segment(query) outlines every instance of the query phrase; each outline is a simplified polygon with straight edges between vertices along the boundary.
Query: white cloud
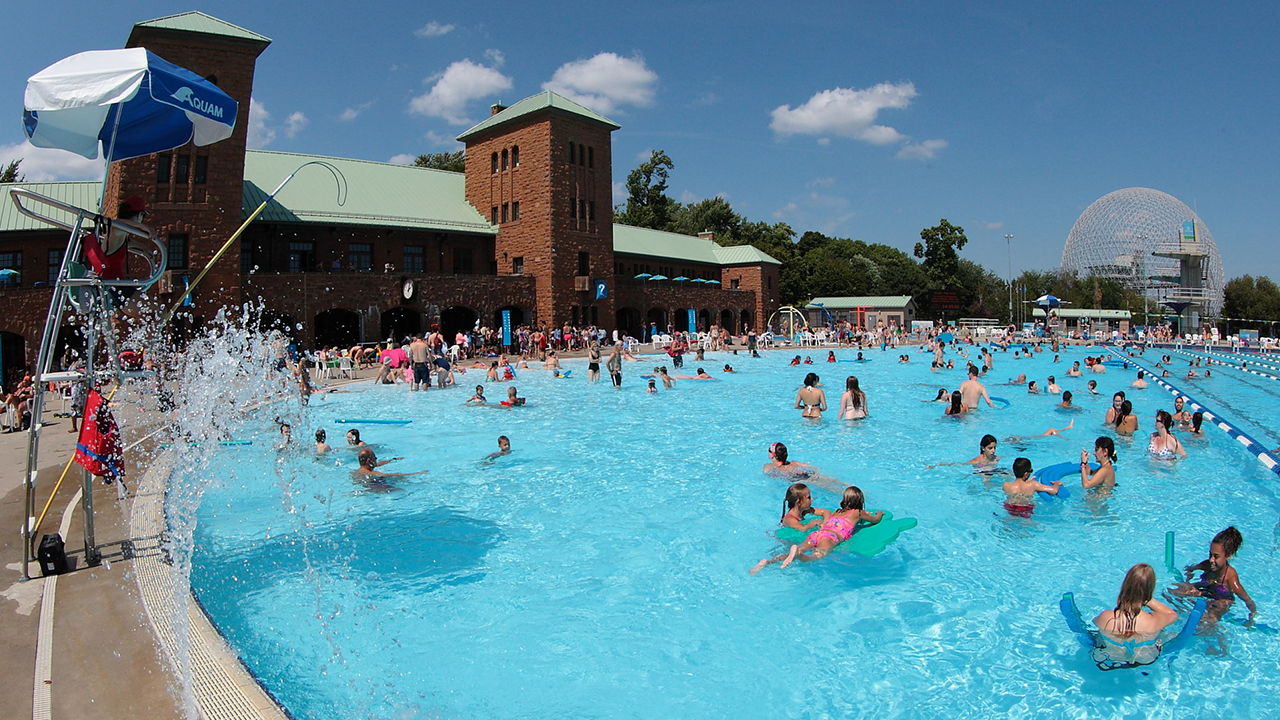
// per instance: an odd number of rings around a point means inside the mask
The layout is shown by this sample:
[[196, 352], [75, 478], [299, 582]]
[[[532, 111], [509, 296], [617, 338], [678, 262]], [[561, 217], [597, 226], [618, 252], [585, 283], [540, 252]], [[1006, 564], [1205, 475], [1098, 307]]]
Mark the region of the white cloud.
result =
[[696, 99], [692, 104], [696, 106], [706, 106], [713, 105], [719, 102], [721, 98], [717, 93], [709, 92]]
[[[34, 147], [25, 140], [19, 143], [0, 145], [0, 170], [14, 160], [22, 160], [18, 170], [20, 176], [25, 176], [25, 180], [31, 182], [39, 182], [65, 180], [101, 179], [105, 166], [101, 159], [87, 159], [67, 151]], [[6, 202], [8, 198], [0, 198]]]
[[948, 143], [944, 140], [938, 139], [928, 140], [919, 143], [907, 143], [897, 152], [897, 157], [901, 159], [915, 159], [926, 160], [934, 158], [938, 151], [947, 147]]
[[355, 119], [366, 110], [372, 106], [373, 101], [368, 102], [346, 108], [339, 116], [340, 121], [348, 122]]
[[460, 149], [461, 145], [454, 136], [437, 133], [434, 131], [428, 131], [424, 136], [433, 146], [442, 147], [447, 147], [451, 149]]
[[484, 57], [488, 58], [495, 68], [500, 67], [505, 63], [505, 56], [503, 52], [497, 49], [487, 49], [484, 53]]
[[287, 137], [292, 138], [309, 125], [309, 121], [301, 111], [296, 111], [288, 116], [286, 120], [286, 133]]
[[402, 165], [412, 165], [416, 159], [416, 156], [412, 154], [398, 154], [391, 157], [387, 162], [391, 164]]
[[247, 135], [247, 146], [252, 149], [262, 149], [274, 141], [277, 132], [266, 125], [271, 115], [265, 108], [264, 104], [251, 97]]
[[626, 201], [628, 197], [628, 193], [625, 182], [612, 182], [612, 196], [615, 204], [621, 202]]
[[432, 117], [439, 117], [454, 125], [466, 125], [472, 123], [465, 115], [467, 103], [512, 88], [512, 80], [495, 69], [465, 59], [453, 63], [442, 73], [427, 80], [435, 82], [430, 91], [411, 100], [409, 107], [412, 112]]
[[822, 146], [826, 146], [830, 145], [830, 139], [826, 137], [822, 137], [816, 141], [818, 145]]
[[835, 183], [835, 178], [831, 177], [819, 177], [810, 181], [807, 185], [808, 188], [821, 187], [832, 187]]
[[986, 223], [986, 229], [991, 230], [995, 230], [1002, 229], [1004, 225], [1004, 221], [999, 221], [997, 222], [992, 222]]
[[588, 59], [569, 62], [557, 69], [550, 80], [542, 85], [543, 89], [553, 91], [605, 115], [613, 113], [623, 105], [646, 107], [652, 104], [658, 75], [648, 68], [642, 57], [625, 58], [610, 52], [602, 52]]
[[455, 29], [455, 25], [451, 24], [442, 24], [435, 21], [431, 21], [414, 32], [415, 35], [421, 38], [441, 37], [451, 32]]
[[859, 140], [878, 145], [892, 144], [907, 139], [892, 127], [874, 124], [881, 109], [905, 109], [917, 93], [911, 81], [897, 84], [882, 83], [866, 89], [840, 88], [818, 92], [802, 105], [793, 109], [788, 104], [773, 109], [770, 127], [779, 135], [803, 134], [820, 136], [830, 134]]
[[688, 190], [684, 190], [681, 194], [680, 201], [683, 204], [694, 204], [698, 202], [702, 199], [701, 197]]
[[799, 209], [796, 203], [792, 202], [775, 211], [772, 216], [776, 219], [782, 219]]

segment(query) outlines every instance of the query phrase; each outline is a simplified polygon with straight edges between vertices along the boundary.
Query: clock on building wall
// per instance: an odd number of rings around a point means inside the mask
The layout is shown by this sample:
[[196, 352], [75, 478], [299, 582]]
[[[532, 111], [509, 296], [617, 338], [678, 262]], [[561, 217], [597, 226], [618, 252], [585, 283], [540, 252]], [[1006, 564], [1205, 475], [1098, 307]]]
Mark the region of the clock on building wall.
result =
[[402, 286], [402, 295], [405, 300], [411, 300], [414, 295], [416, 287], [413, 279], [404, 279]]

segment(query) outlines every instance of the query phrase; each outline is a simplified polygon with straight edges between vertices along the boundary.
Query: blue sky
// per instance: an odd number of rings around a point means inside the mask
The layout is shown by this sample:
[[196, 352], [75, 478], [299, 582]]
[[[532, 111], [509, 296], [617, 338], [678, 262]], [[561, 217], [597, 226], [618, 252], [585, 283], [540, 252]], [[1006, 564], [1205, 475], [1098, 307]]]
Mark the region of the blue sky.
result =
[[[1120, 187], [1145, 186], [1169, 193], [1196, 209], [1218, 242], [1228, 278], [1247, 273], [1280, 276], [1273, 215], [1280, 207], [1280, 51], [1280, 5], [1273, 3], [775, 3], [753, 2], [513, 3], [393, 2], [358, 5], [318, 0], [302, 5], [217, 0], [189, 6], [127, 0], [108, 4], [84, 2], [28, 3], [8, 14], [15, 26], [0, 49], [0, 93], [13, 119], [0, 130], [0, 159], [23, 154], [20, 118], [24, 79], [51, 63], [81, 50], [121, 47], [135, 22], [196, 8], [274, 39], [258, 62], [251, 133], [260, 147], [385, 161], [459, 147], [451, 138], [486, 116], [491, 102], [511, 103], [548, 87], [585, 102], [623, 125], [614, 135], [614, 187], [651, 149], [664, 149], [675, 161], [670, 194], [685, 202], [723, 194], [745, 217], [910, 249], [920, 230], [944, 217], [964, 227], [971, 242], [962, 253], [1004, 276], [1007, 268], [1005, 233], [1014, 234], [1013, 270], [1056, 268], [1073, 222], [1092, 201]], [[30, 175], [76, 179], [95, 172], [70, 157], [40, 156], [23, 165]]]

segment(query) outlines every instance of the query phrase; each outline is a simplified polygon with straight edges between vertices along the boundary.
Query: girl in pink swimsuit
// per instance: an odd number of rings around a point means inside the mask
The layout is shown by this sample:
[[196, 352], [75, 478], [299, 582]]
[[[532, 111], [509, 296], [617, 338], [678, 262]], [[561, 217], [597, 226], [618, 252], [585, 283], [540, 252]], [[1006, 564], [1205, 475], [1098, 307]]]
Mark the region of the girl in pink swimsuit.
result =
[[839, 509], [831, 514], [816, 531], [812, 532], [803, 543], [791, 547], [789, 551], [771, 558], [762, 559], [751, 571], [753, 575], [769, 564], [781, 561], [783, 569], [797, 558], [803, 561], [817, 560], [823, 557], [838, 545], [852, 536], [859, 522], [874, 524], [879, 522], [884, 514], [880, 511], [869, 513], [864, 510], [864, 495], [858, 487], [850, 486], [845, 489]]

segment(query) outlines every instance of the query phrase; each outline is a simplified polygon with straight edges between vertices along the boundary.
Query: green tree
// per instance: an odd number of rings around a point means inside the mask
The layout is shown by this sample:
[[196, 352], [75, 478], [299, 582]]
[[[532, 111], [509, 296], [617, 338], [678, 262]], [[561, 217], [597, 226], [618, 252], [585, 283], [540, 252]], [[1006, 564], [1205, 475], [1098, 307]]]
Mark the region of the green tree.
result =
[[932, 284], [936, 289], [956, 288], [958, 284], [958, 252], [968, 243], [962, 227], [952, 225], [944, 217], [938, 226], [922, 230], [920, 234], [923, 243], [916, 243], [914, 250], [915, 257], [924, 259], [922, 265]]
[[672, 218], [672, 231], [693, 236], [703, 232], [711, 232], [715, 241], [724, 244], [739, 237], [742, 219], [723, 198], [716, 197], [685, 205], [677, 205]]
[[414, 162], [414, 167], [420, 167], [459, 172], [465, 172], [465, 150], [459, 150], [454, 152], [431, 153], [418, 155]]
[[19, 174], [19, 168], [23, 160], [21, 158], [10, 161], [0, 172], [0, 183], [8, 183], [21, 182], [25, 180], [25, 176]]
[[622, 224], [667, 231], [674, 230], [674, 218], [680, 205], [666, 194], [669, 173], [674, 167], [674, 163], [663, 150], [653, 150], [649, 160], [642, 163], [628, 175], [626, 183], [628, 198], [624, 206], [615, 207], [615, 221]]
[[1222, 313], [1223, 317], [1247, 320], [1280, 321], [1280, 288], [1269, 277], [1245, 275], [1228, 281], [1224, 289], [1224, 302]]

